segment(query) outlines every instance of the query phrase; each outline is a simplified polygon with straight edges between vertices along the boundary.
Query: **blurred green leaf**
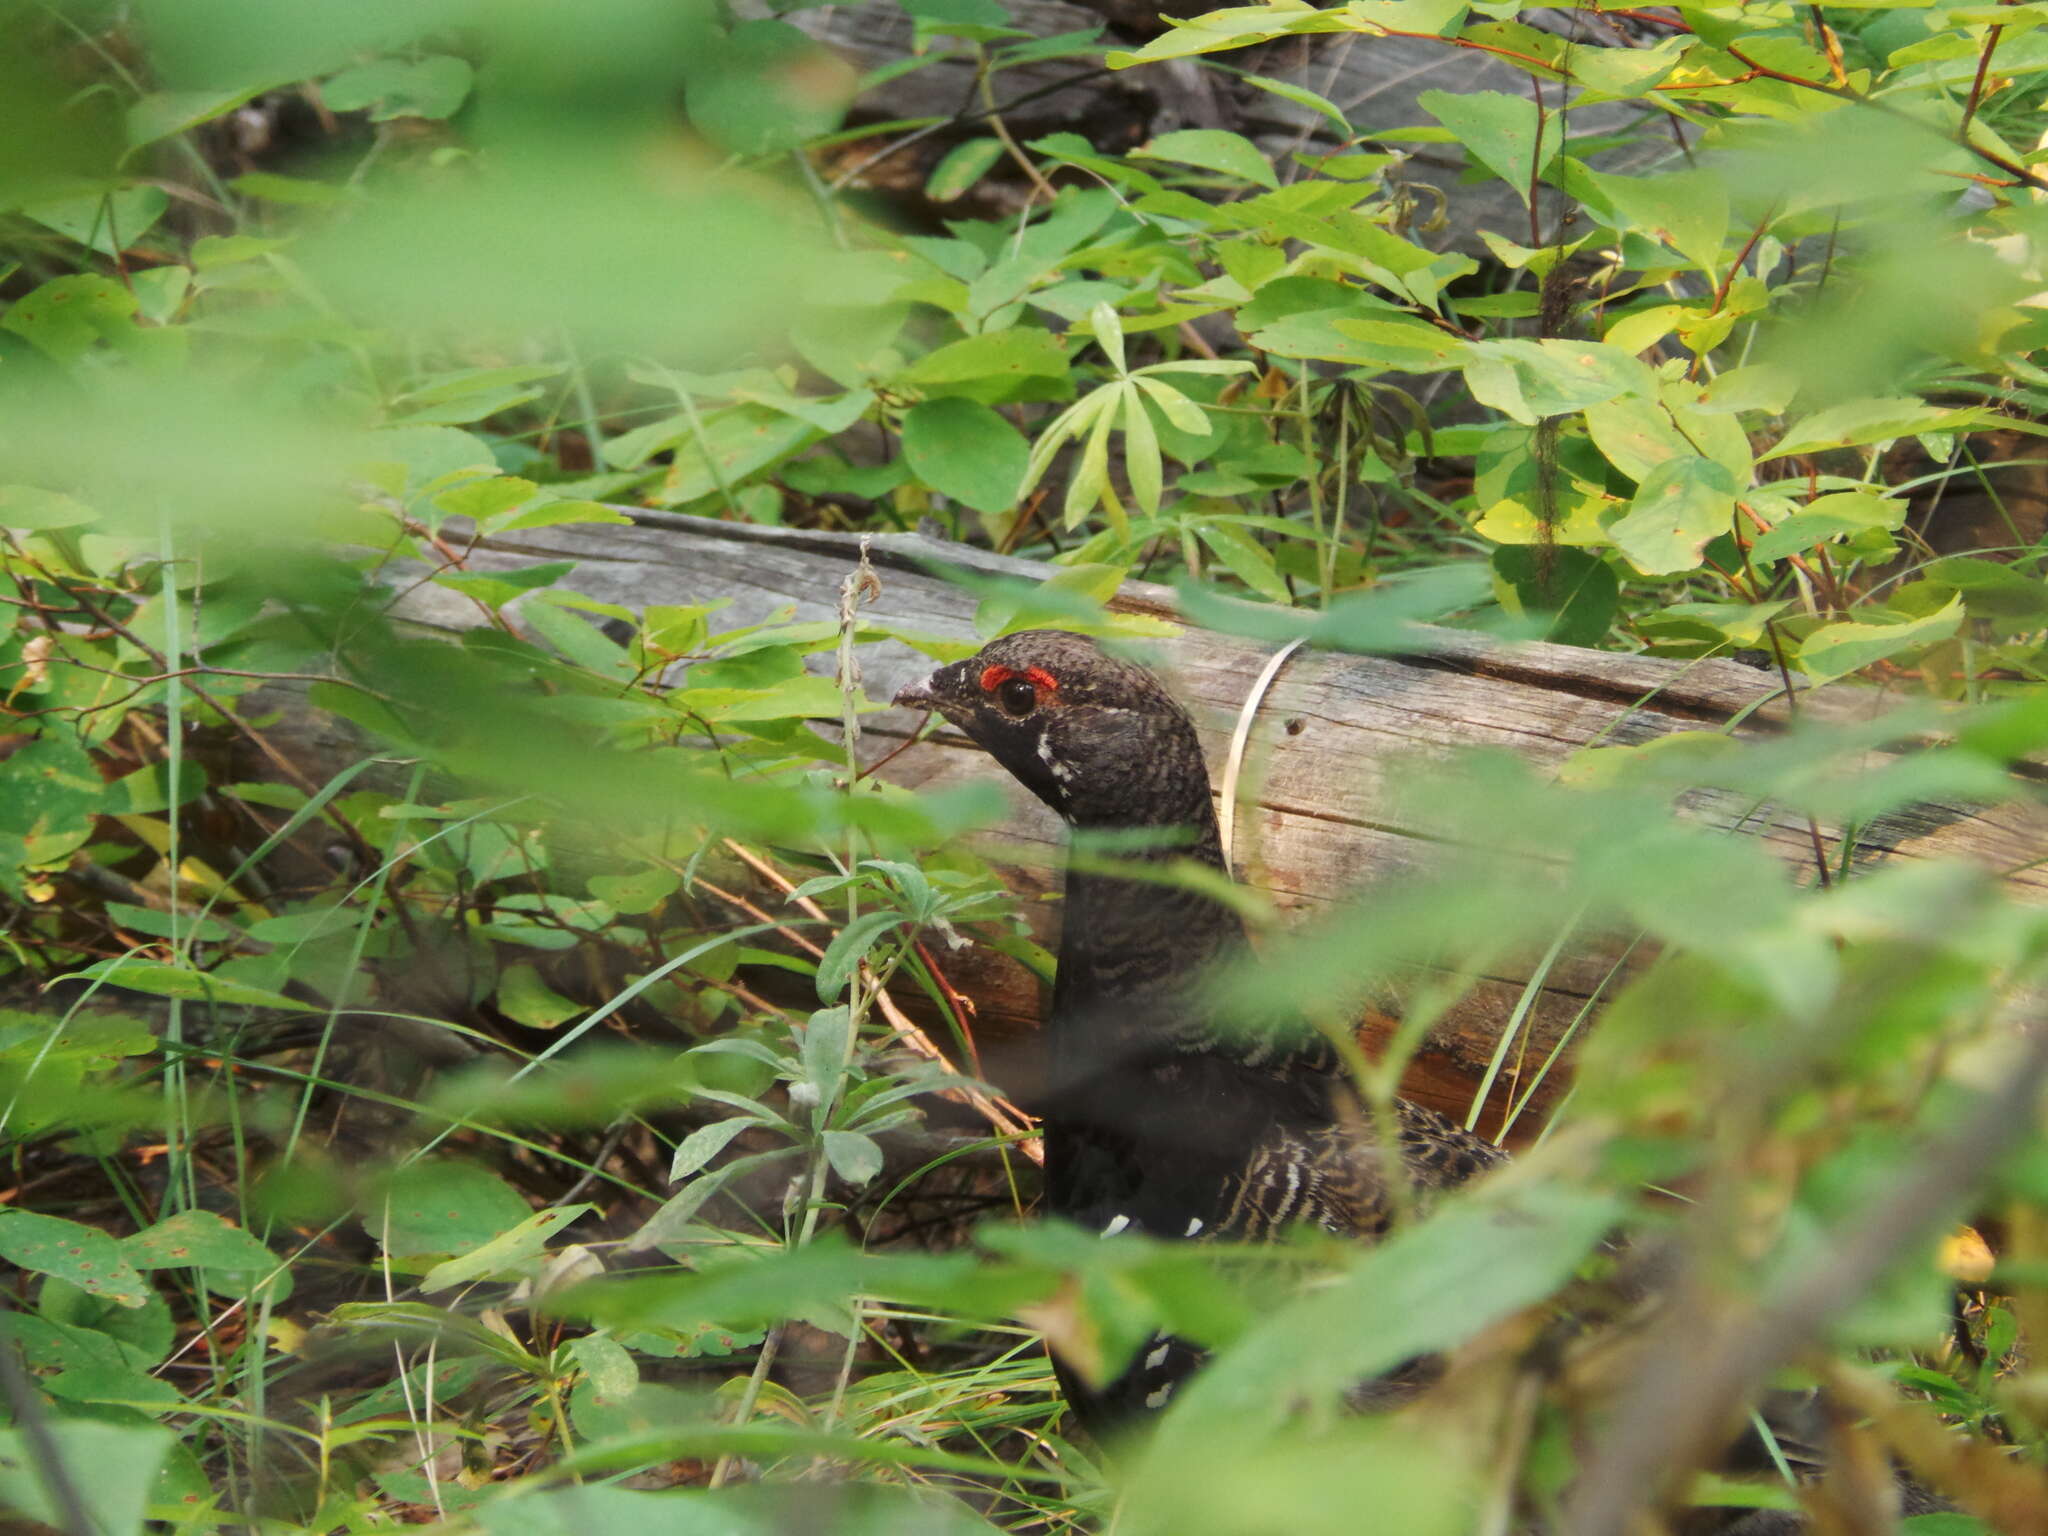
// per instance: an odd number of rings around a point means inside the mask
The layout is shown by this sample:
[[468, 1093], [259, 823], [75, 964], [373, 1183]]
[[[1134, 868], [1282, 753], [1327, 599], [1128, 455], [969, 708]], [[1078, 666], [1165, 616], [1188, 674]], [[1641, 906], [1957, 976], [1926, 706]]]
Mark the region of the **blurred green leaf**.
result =
[[168, 207], [168, 194], [154, 185], [138, 185], [110, 192], [39, 204], [22, 210], [27, 216], [107, 257], [134, 247], [152, 229]]
[[744, 20], [691, 63], [686, 94], [692, 122], [730, 151], [752, 156], [788, 150], [836, 126], [853, 93], [854, 77], [844, 63], [794, 26], [776, 19]]
[[[63, 1463], [68, 1483], [103, 1536], [138, 1536], [145, 1528], [145, 1515], [158, 1471], [177, 1438], [170, 1429], [159, 1426], [66, 1419], [46, 1424], [49, 1443]], [[62, 1529], [69, 1513], [50, 1495], [40, 1438], [23, 1429], [0, 1429], [0, 1505], [52, 1528]]]
[[466, 59], [444, 54], [429, 54], [409, 60], [385, 59], [347, 69], [327, 79], [322, 86], [323, 101], [331, 110], [344, 112], [369, 109], [371, 120], [381, 122], [404, 117], [439, 119], [453, 115], [468, 97], [474, 73]]
[[1619, 1214], [1619, 1202], [1584, 1191], [1536, 1185], [1526, 1179], [1452, 1202], [1435, 1215], [1361, 1255], [1341, 1280], [1285, 1301], [1180, 1390], [1147, 1456], [1170, 1460], [1177, 1448], [1227, 1424], [1247, 1447], [1266, 1441], [1300, 1399], [1327, 1402], [1410, 1359], [1451, 1347], [1520, 1308], [1540, 1301], [1567, 1280]]
[[533, 1214], [526, 1201], [501, 1179], [476, 1163], [438, 1158], [419, 1161], [393, 1171], [380, 1196], [366, 1206], [364, 1228], [392, 1257], [441, 1256], [465, 1253], [518, 1226]]

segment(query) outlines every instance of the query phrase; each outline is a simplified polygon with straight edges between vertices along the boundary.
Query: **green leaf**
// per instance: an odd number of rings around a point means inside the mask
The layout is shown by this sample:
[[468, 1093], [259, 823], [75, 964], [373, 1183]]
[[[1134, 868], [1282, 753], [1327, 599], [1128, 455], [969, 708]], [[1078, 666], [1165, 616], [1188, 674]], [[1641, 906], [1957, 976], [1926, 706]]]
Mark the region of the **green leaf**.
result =
[[507, 1279], [527, 1277], [538, 1270], [538, 1263], [555, 1234], [596, 1207], [587, 1203], [551, 1207], [533, 1214], [520, 1224], [473, 1249], [434, 1266], [422, 1278], [418, 1288], [426, 1294], [483, 1279]]
[[38, 531], [79, 525], [97, 520], [99, 514], [82, 502], [64, 494], [26, 485], [0, 485], [0, 527], [29, 531]]
[[64, 364], [80, 360], [101, 338], [115, 343], [133, 337], [138, 301], [121, 283], [94, 274], [78, 274], [50, 279], [13, 303], [0, 320], [0, 326], [27, 339], [46, 355]]
[[591, 893], [622, 915], [637, 916], [653, 911], [679, 888], [682, 878], [675, 870], [653, 865], [619, 875], [592, 875], [586, 882]]
[[851, 1009], [841, 1006], [814, 1012], [806, 1023], [801, 1044], [802, 1058], [806, 1080], [817, 1090], [821, 1106], [827, 1101], [851, 1057], [852, 1041]]
[[1919, 579], [1899, 589], [1890, 605], [1897, 611], [1911, 615], [1921, 615], [1945, 603], [1952, 596], [1960, 596], [1969, 618], [2023, 623], [2030, 630], [2048, 618], [2048, 587], [2036, 575], [1996, 560], [1954, 556], [1935, 561], [1922, 568]]
[[218, 918], [186, 913], [177, 914], [110, 900], [105, 909], [110, 918], [128, 930], [157, 937], [191, 939], [212, 942], [226, 941], [235, 937], [238, 931]]
[[1695, 401], [1699, 391], [1695, 385], [1665, 383], [1654, 398], [1631, 394], [1588, 407], [1584, 414], [1589, 437], [1608, 461], [1629, 478], [1640, 483], [1652, 468], [1670, 458], [1702, 454], [1726, 467], [1739, 485], [1747, 485], [1755, 472], [1747, 440], [1738, 417], [1701, 408]]
[[898, 383], [920, 388], [993, 382], [1009, 390], [1032, 379], [1064, 378], [1068, 371], [1068, 359], [1057, 338], [1048, 332], [1031, 326], [971, 336], [941, 347], [912, 363], [898, 377]]
[[1706, 542], [1728, 531], [1738, 489], [1732, 475], [1720, 463], [1694, 455], [1670, 458], [1648, 470], [1631, 504], [1631, 511], [1609, 529], [1616, 547], [1644, 574], [1668, 574], [1696, 567]]
[[1274, 190], [1279, 186], [1269, 160], [1249, 140], [1236, 133], [1215, 129], [1189, 129], [1160, 134], [1144, 145], [1128, 152], [1131, 158], [1163, 160], [1210, 170]]
[[568, 592], [544, 591], [536, 594], [521, 610], [519, 621], [567, 660], [601, 676], [628, 677], [635, 669], [626, 651], [561, 600], [576, 596]]
[[1205, 520], [1193, 524], [1195, 533], [1226, 567], [1255, 592], [1273, 602], [1284, 604], [1292, 602], [1287, 587], [1275, 564], [1273, 555], [1240, 526], [1219, 520]]
[[1497, 340], [1469, 343], [1463, 372], [1476, 399], [1527, 425], [1549, 416], [1581, 410], [1626, 395], [1645, 393], [1654, 388], [1655, 376], [1644, 363], [1618, 348], [1601, 343], [1551, 339], [1539, 341]]
[[1462, 338], [1391, 310], [1362, 315], [1353, 310], [1319, 309], [1282, 315], [1248, 334], [1248, 341], [1261, 350], [1282, 356], [1317, 359], [1350, 365], [1418, 372], [1434, 371], [1464, 359], [1468, 345]]
[[215, 1005], [263, 1007], [305, 1012], [310, 1006], [281, 993], [184, 966], [130, 957], [118, 957], [97, 962], [63, 979], [96, 980], [157, 996], [199, 1000]]
[[1126, 370], [1122, 323], [1114, 307], [1106, 302], [1098, 302], [1091, 306], [1088, 322], [1089, 328], [1116, 373], [1122, 375]]
[[680, 1191], [665, 1202], [629, 1240], [628, 1248], [636, 1251], [684, 1239], [698, 1210], [731, 1182], [758, 1172], [794, 1156], [799, 1149], [793, 1145], [738, 1158], [716, 1169], [689, 1180]]
[[59, 1324], [103, 1334], [122, 1346], [125, 1359], [151, 1363], [163, 1360], [174, 1344], [178, 1327], [161, 1295], [151, 1293], [141, 1307], [126, 1307], [106, 1296], [95, 1296], [53, 1275], [45, 1278], [36, 1299], [37, 1315]]
[[500, 974], [495, 1000], [499, 1009], [516, 1022], [533, 1028], [554, 1029], [584, 1011], [582, 1006], [556, 992], [542, 980], [536, 967], [526, 961], [507, 966]]
[[1544, 120], [1539, 145], [1539, 112], [1532, 99], [1487, 90], [1452, 93], [1426, 90], [1417, 97], [1418, 104], [1449, 129], [1475, 160], [1513, 187], [1526, 205], [1531, 185], [1548, 171], [1561, 143], [1555, 116]]
[[1207, 412], [1198, 404], [1181, 391], [1158, 379], [1140, 374], [1133, 380], [1159, 408], [1171, 426], [1192, 436], [1206, 438], [1214, 435], [1214, 426]]
[[533, 1212], [525, 1199], [494, 1174], [475, 1164], [451, 1159], [426, 1159], [393, 1172], [380, 1198], [372, 1198], [365, 1208], [364, 1228], [393, 1258], [464, 1253], [525, 1221]]
[[1956, 633], [1966, 614], [1960, 593], [1939, 610], [1924, 617], [1896, 624], [1841, 622], [1824, 626], [1808, 635], [1799, 648], [1798, 663], [1802, 671], [1822, 680], [1834, 680], [1884, 659], [1945, 640]]
[[833, 679], [804, 673], [767, 688], [752, 689], [742, 688], [689, 687], [670, 695], [671, 701], [710, 722], [741, 722], [798, 719], [836, 719], [843, 713], [844, 699]]
[[[82, 1419], [60, 1419], [42, 1426], [99, 1536], [140, 1536], [160, 1467], [176, 1442], [175, 1433], [161, 1426], [98, 1422]], [[36, 1437], [18, 1429], [0, 1429], [0, 1507], [52, 1529], [66, 1529], [69, 1512], [52, 1503], [45, 1482], [42, 1445]]]
[[1162, 463], [1158, 437], [1144, 401], [1134, 381], [1124, 380], [1116, 386], [1122, 395], [1121, 422], [1124, 435], [1125, 468], [1134, 499], [1142, 511], [1149, 515], [1157, 515], [1162, 497]]
[[744, 404], [702, 415], [701, 434], [693, 429], [686, 415], [657, 425], [661, 430], [637, 429], [606, 444], [606, 461], [620, 468], [633, 468], [664, 448], [674, 448], [674, 460], [660, 484], [660, 500], [672, 505], [692, 501], [741, 482], [747, 476], [816, 439], [818, 429], [800, 418], [760, 404]]
[[[1378, 368], [1427, 373], [1459, 364], [1468, 354], [1464, 339], [1421, 321], [1392, 316], [1364, 318], [1338, 314], [1328, 324], [1348, 343], [1354, 356]], [[1347, 358], [1333, 355], [1330, 360], [1343, 361]]]
[[837, 998], [876, 940], [903, 921], [902, 914], [892, 911], [868, 912], [851, 921], [835, 935], [819, 963], [816, 979], [817, 994], [820, 1000], [828, 1003]]
[[26, 216], [110, 259], [121, 251], [134, 248], [168, 208], [168, 194], [155, 185], [139, 185], [104, 194], [94, 194], [35, 205], [21, 210]]
[[822, 1137], [824, 1151], [833, 1171], [842, 1179], [857, 1186], [865, 1185], [881, 1172], [884, 1160], [880, 1146], [869, 1136], [853, 1132], [827, 1130]]
[[40, 1384], [51, 1395], [68, 1403], [102, 1404], [135, 1412], [169, 1413], [184, 1405], [176, 1389], [146, 1373], [137, 1357], [107, 1333], [59, 1322], [46, 1316], [17, 1314], [0, 1316], [0, 1347], [11, 1348], [18, 1344], [30, 1369], [43, 1374]]
[[288, 1266], [255, 1237], [209, 1211], [187, 1210], [165, 1219], [123, 1240], [122, 1255], [139, 1268], [190, 1268], [199, 1270], [209, 1289], [232, 1296], [254, 1296], [260, 1291], [272, 1301], [283, 1301], [292, 1291], [292, 1276]]
[[1672, 73], [1694, 41], [1690, 36], [1667, 37], [1648, 47], [1575, 47], [1567, 56], [1573, 80], [1587, 90], [1573, 102], [1575, 107], [1600, 99], [1627, 99], [1643, 96]]
[[1115, 408], [1120, 394], [1115, 386], [1107, 386], [1088, 397], [1100, 403], [1078, 462], [1073, 471], [1063, 503], [1063, 521], [1066, 527], [1076, 526], [1099, 504], [1109, 511], [1113, 523], [1121, 525], [1123, 519], [1121, 506], [1110, 483], [1108, 461], [1108, 437], [1117, 415]]
[[904, 454], [914, 472], [927, 486], [978, 511], [995, 514], [1014, 506], [1029, 462], [1029, 446], [1021, 434], [990, 407], [970, 399], [954, 397], [925, 401], [904, 414], [902, 430]]
[[[1231, 7], [1180, 21], [1136, 51], [1111, 50], [1104, 57], [1110, 69], [1130, 68], [1139, 64], [1237, 48], [1301, 31], [1333, 32], [1349, 29], [1348, 9], [1322, 13], [1298, 0], [1274, 0], [1267, 5]], [[1444, 8], [1462, 11], [1463, 5], [1441, 0]], [[1376, 4], [1374, 10], [1405, 9]], [[1427, 5], [1440, 0], [1422, 0]]]
[[638, 1368], [629, 1351], [605, 1332], [596, 1332], [572, 1341], [569, 1346], [570, 1354], [596, 1391], [609, 1397], [624, 1397], [632, 1393], [641, 1383]]
[[1265, 1441], [1300, 1400], [1329, 1401], [1407, 1359], [1443, 1350], [1477, 1334], [1491, 1323], [1552, 1294], [1601, 1238], [1618, 1212], [1616, 1201], [1565, 1187], [1524, 1185], [1508, 1193], [1479, 1193], [1457, 1201], [1360, 1256], [1342, 1280], [1283, 1301], [1181, 1391], [1146, 1454], [1166, 1454], [1210, 1430], [1228, 1428], [1247, 1450]]
[[466, 60], [452, 55], [431, 54], [414, 61], [385, 59], [344, 70], [328, 79], [322, 86], [322, 100], [332, 111], [370, 110], [371, 121], [384, 122], [407, 116], [439, 120], [453, 115], [467, 98], [473, 82], [473, 70]]
[[1759, 456], [1763, 460], [1893, 440], [1914, 434], [1955, 430], [1978, 423], [1982, 414], [1974, 409], [1944, 409], [1909, 397], [1858, 399], [1816, 412], [1795, 423], [1776, 447]]
[[768, 1122], [745, 1114], [711, 1122], [692, 1131], [678, 1146], [671, 1163], [669, 1178], [673, 1182], [693, 1175], [714, 1160], [737, 1137], [748, 1130]]
[[1670, 246], [1710, 276], [1716, 272], [1729, 218], [1729, 197], [1726, 182], [1719, 172], [1704, 169], [1668, 171], [1642, 178], [1591, 173], [1592, 181], [1630, 226]]
[[903, 11], [914, 19], [914, 39], [921, 49], [932, 36], [948, 36], [970, 41], [991, 41], [1031, 35], [1011, 25], [1009, 12], [996, 0], [900, 0]]
[[95, 1297], [106, 1299], [126, 1308], [141, 1308], [153, 1294], [112, 1237], [97, 1229], [63, 1219], [10, 1207], [0, 1210], [0, 1257], [27, 1271], [54, 1276]]
[[936, 202], [952, 202], [974, 186], [1002, 155], [1003, 147], [999, 138], [982, 137], [963, 141], [948, 152], [933, 169], [928, 178], [925, 189], [927, 197]]
[[1750, 550], [1751, 561], [1769, 561], [1805, 551], [1837, 537], [1876, 529], [1889, 531], [1901, 527], [1909, 507], [1905, 501], [1870, 492], [1856, 491], [1822, 495], [1777, 523], [1755, 540]]
[[1548, 615], [1551, 621], [1541, 638], [1554, 643], [1594, 647], [1604, 638], [1620, 605], [1620, 579], [1609, 562], [1585, 550], [1562, 545], [1514, 544], [1495, 549], [1493, 557], [1497, 593], [1508, 611]]
[[1297, 84], [1256, 74], [1248, 74], [1241, 77], [1247, 82], [1266, 92], [1320, 114], [1328, 119], [1342, 131], [1346, 137], [1350, 137], [1350, 125], [1340, 108], [1326, 98]]
[[762, 385], [743, 384], [732, 387], [734, 400], [763, 405], [796, 418], [829, 435], [840, 433], [862, 418], [875, 401], [873, 391], [856, 388], [830, 398], [797, 395], [783, 390]]
[[[26, 742], [0, 766], [6, 789], [0, 796], [0, 864], [49, 866], [68, 857], [88, 840], [107, 791], [89, 755], [68, 732], [52, 732]], [[0, 881], [12, 871], [0, 869]]]

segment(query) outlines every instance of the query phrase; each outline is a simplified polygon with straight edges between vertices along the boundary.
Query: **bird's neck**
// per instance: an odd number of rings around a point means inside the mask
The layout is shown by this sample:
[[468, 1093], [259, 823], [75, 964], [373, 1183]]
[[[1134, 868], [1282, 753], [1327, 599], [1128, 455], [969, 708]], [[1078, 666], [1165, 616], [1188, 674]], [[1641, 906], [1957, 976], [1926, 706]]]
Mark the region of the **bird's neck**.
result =
[[[1085, 1036], [1104, 1045], [1150, 1034], [1186, 1038], [1204, 1019], [1194, 985], [1205, 970], [1243, 950], [1247, 933], [1240, 915], [1210, 889], [1187, 880], [1188, 865], [1229, 879], [1205, 772], [1180, 776], [1184, 789], [1170, 800], [1148, 802], [1143, 814], [1078, 824], [1076, 857], [1068, 872], [1052, 1023], [1056, 1034]], [[1157, 833], [1139, 846], [1113, 844], [1114, 852], [1092, 850], [1088, 832]]]

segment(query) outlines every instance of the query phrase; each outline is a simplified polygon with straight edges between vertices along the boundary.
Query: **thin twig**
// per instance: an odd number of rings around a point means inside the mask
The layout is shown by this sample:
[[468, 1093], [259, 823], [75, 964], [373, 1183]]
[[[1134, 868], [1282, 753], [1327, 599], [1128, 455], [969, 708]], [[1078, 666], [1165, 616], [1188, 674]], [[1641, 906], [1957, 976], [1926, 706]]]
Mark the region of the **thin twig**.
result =
[[1981, 103], [1984, 87], [1992, 57], [2002, 37], [2003, 24], [1990, 26], [1978, 60], [1966, 104], [1958, 128], [1958, 135], [1966, 139], [1971, 125]]

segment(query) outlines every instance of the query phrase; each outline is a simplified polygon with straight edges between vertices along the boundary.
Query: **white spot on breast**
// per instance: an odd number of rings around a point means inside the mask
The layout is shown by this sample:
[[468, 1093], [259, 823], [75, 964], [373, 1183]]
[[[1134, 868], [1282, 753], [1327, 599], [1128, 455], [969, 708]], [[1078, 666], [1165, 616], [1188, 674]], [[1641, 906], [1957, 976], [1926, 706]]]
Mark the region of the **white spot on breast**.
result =
[[1100, 1235], [1105, 1238], [1113, 1236], [1125, 1230], [1130, 1224], [1130, 1218], [1123, 1214], [1117, 1214], [1103, 1228]]
[[1203, 1229], [1204, 1223], [1200, 1217], [1191, 1218], [1184, 1235], [1191, 1238], [1196, 1235]]
[[1176, 1383], [1169, 1383], [1148, 1394], [1145, 1399], [1145, 1406], [1149, 1409], [1157, 1409], [1163, 1407], [1170, 1398], [1175, 1388]]
[[1145, 1365], [1148, 1369], [1156, 1369], [1164, 1363], [1170, 1353], [1171, 1345], [1163, 1342], [1146, 1356]]
[[1064, 785], [1071, 777], [1072, 771], [1070, 765], [1058, 759], [1055, 755], [1048, 735], [1041, 733], [1035, 754], [1044, 762], [1055, 779]]

